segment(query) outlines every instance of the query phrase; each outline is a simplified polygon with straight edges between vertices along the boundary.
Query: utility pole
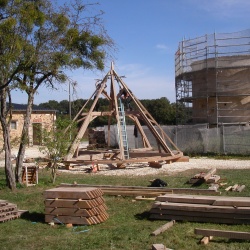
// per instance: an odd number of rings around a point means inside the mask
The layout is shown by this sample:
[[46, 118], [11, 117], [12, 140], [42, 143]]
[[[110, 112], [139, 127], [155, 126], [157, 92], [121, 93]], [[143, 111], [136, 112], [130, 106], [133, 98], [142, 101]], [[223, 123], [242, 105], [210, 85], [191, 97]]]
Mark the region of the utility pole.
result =
[[69, 118], [71, 122], [71, 117], [72, 119], [71, 114], [71, 94], [70, 81], [69, 84]]

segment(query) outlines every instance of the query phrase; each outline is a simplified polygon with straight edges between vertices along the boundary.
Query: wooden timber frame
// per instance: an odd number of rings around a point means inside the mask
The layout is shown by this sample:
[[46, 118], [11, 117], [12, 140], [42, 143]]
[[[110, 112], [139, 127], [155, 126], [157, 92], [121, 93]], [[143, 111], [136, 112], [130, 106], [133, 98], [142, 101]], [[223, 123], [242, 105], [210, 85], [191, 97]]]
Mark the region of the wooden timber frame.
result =
[[[65, 164], [93, 164], [93, 162], [97, 164], [120, 164], [146, 162], [161, 162], [165, 161], [169, 163], [176, 161], [188, 161], [188, 157], [183, 157], [183, 153], [178, 148], [137, 98], [128, 87], [122, 79], [118, 75], [114, 69], [113, 63], [111, 63], [111, 68], [102, 80], [97, 82], [95, 91], [92, 95], [86, 102], [72, 121], [73, 122], [82, 123], [77, 135], [73, 140], [64, 159]], [[94, 151], [90, 153], [90, 150], [83, 150], [79, 148], [80, 142], [88, 127], [91, 121], [100, 116], [108, 116], [107, 149], [95, 150], [98, 155], [112, 152], [110, 145], [110, 136], [111, 120], [113, 116], [117, 123], [117, 127], [119, 144], [119, 148], [114, 150], [116, 152], [108, 158], [102, 157], [97, 158], [93, 157]], [[129, 157], [125, 157], [125, 147], [122, 132], [122, 126], [119, 111], [119, 107], [121, 92], [125, 90], [129, 94], [133, 103], [134, 111], [124, 111], [124, 116], [131, 119], [136, 127], [142, 138], [143, 148], [135, 149], [129, 149]], [[140, 121], [142, 121], [149, 129], [156, 140], [158, 147], [158, 151], [154, 150], [144, 132]], [[109, 100], [109, 111], [95, 111], [95, 108], [101, 95], [102, 95]], [[83, 111], [93, 97], [93, 102], [88, 112], [83, 114]], [[110, 82], [110, 92], [107, 91], [108, 85], [108, 79]], [[66, 134], [71, 125], [69, 125], [65, 132]], [[117, 90], [117, 84], [119, 89]], [[85, 157], [81, 156], [85, 154]]]

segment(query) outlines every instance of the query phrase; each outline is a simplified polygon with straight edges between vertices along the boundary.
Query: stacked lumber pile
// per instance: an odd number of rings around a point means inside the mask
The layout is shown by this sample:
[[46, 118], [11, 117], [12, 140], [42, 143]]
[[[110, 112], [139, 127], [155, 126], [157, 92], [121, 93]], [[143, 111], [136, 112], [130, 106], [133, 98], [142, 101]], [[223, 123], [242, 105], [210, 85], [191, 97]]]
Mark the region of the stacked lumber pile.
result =
[[211, 183], [215, 183], [219, 181], [220, 180], [220, 176], [216, 175], [215, 176], [216, 170], [216, 168], [212, 168], [214, 169], [209, 170], [207, 173], [203, 172], [196, 174], [189, 180], [190, 185], [191, 184], [200, 184], [204, 182]]
[[220, 193], [215, 190], [202, 189], [192, 188], [177, 188], [155, 187], [133, 186], [122, 186], [104, 185], [100, 185], [78, 184], [74, 184], [62, 183], [61, 182], [60, 187], [93, 187], [101, 189], [105, 195], [111, 195], [132, 196], [154, 197], [168, 193], [183, 194], [187, 193], [190, 194], [199, 194], [220, 195], [218, 194]]
[[107, 208], [102, 197], [103, 193], [101, 189], [88, 187], [59, 187], [44, 191], [45, 203], [45, 222], [49, 223], [53, 222], [55, 223], [66, 224], [89, 225], [98, 224], [104, 222], [108, 217]]
[[231, 224], [250, 224], [250, 197], [232, 197], [218, 196], [186, 195], [165, 194], [157, 197], [155, 202], [150, 210], [150, 219], [177, 220], [183, 221], [200, 222], [220, 223]]
[[4, 222], [15, 219], [20, 217], [20, 213], [18, 212], [17, 205], [4, 200], [0, 200], [0, 222]]

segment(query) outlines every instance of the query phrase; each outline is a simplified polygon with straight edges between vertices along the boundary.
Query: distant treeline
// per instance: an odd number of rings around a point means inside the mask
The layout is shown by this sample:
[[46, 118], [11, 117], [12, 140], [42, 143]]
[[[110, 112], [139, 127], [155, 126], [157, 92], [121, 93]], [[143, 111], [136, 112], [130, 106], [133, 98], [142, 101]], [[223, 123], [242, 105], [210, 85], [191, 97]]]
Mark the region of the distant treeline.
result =
[[[178, 114], [179, 119], [182, 115], [184, 118], [184, 109], [179, 106], [177, 107], [176, 103], [171, 103], [166, 97], [162, 97], [158, 99], [147, 99], [139, 100], [142, 104], [153, 117], [157, 122], [158, 124], [165, 125], [176, 125], [176, 118]], [[70, 105], [71, 107], [71, 114], [72, 120], [87, 101], [83, 99], [79, 99], [71, 102], [69, 106], [69, 100], [64, 100], [59, 102], [54, 100], [51, 100], [45, 103], [42, 103], [38, 105], [41, 108], [51, 109], [56, 110], [59, 116], [69, 116]], [[109, 110], [109, 101], [103, 98], [99, 98], [98, 103], [98, 111], [105, 111]], [[108, 117], [99, 117], [92, 121], [91, 126], [95, 127], [100, 126], [107, 125]], [[94, 100], [90, 100], [83, 112], [87, 112], [91, 106]], [[133, 124], [131, 120], [131, 122], [127, 119], [127, 124]], [[132, 101], [131, 106], [136, 110]]]

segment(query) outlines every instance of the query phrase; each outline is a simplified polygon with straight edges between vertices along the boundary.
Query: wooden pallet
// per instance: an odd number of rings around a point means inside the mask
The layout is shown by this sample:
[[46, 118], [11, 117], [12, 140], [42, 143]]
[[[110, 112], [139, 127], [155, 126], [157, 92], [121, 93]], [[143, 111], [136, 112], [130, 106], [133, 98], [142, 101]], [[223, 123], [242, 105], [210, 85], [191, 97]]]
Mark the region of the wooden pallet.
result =
[[52, 222], [62, 224], [91, 225], [101, 223], [108, 219], [107, 207], [102, 196], [104, 192], [100, 189], [92, 187], [59, 187], [44, 191], [45, 203], [45, 222]]
[[0, 200], [0, 222], [6, 222], [20, 217], [21, 214], [18, 212], [17, 205], [4, 200]]
[[37, 184], [38, 184], [38, 167], [34, 166], [24, 166], [22, 170], [22, 182], [27, 186], [33, 186]]

